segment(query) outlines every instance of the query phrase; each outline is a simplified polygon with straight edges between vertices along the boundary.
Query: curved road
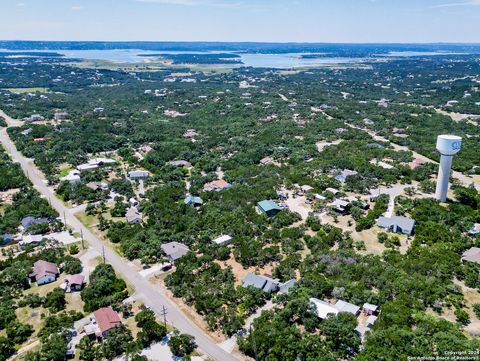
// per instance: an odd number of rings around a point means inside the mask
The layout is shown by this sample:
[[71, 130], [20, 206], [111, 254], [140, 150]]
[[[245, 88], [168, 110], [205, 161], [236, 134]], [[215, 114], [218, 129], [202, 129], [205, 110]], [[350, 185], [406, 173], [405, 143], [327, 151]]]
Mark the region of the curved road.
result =
[[[65, 218], [68, 225], [76, 232], [83, 232], [83, 237], [90, 245], [94, 249], [101, 254], [104, 252], [107, 263], [111, 264], [117, 273], [121, 275], [128, 283], [134, 287], [136, 292], [144, 296], [145, 303], [155, 311], [157, 315], [160, 315], [164, 305], [167, 310], [167, 316], [169, 323], [184, 333], [187, 333], [195, 337], [196, 342], [200, 349], [207, 355], [217, 361], [238, 361], [238, 358], [228, 353], [221, 348], [198, 327], [191, 322], [190, 320], [153, 285], [146, 280], [123, 259], [105, 244], [76, 218], [73, 210], [67, 207], [57, 198], [52, 190], [48, 188], [42, 174], [32, 161], [24, 157], [16, 148], [14, 144], [9, 137], [5, 128], [1, 128], [0, 133], [0, 141], [15, 162], [19, 163], [22, 169], [39, 192], [50, 200], [53, 208], [56, 209], [60, 216]], [[8, 126], [18, 126], [19, 122], [13, 119], [0, 110], [0, 115], [5, 118]]]

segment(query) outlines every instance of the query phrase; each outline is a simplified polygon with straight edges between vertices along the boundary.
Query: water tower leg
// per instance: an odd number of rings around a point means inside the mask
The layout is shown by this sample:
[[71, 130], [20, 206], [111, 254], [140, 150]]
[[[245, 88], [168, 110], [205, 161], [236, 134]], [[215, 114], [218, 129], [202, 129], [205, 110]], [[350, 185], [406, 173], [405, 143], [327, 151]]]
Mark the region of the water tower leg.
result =
[[451, 170], [452, 161], [453, 157], [452, 155], [441, 155], [437, 182], [435, 198], [440, 201], [445, 203], [447, 196], [448, 186]]

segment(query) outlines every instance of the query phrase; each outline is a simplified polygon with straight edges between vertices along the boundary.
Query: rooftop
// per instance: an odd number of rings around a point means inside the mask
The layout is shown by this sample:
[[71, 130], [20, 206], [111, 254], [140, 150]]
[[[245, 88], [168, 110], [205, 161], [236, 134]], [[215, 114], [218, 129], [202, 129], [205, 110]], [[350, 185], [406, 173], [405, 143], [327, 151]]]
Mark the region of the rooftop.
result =
[[472, 262], [480, 264], [480, 248], [478, 247], [472, 247], [464, 252], [462, 255], [462, 260], [465, 261]]

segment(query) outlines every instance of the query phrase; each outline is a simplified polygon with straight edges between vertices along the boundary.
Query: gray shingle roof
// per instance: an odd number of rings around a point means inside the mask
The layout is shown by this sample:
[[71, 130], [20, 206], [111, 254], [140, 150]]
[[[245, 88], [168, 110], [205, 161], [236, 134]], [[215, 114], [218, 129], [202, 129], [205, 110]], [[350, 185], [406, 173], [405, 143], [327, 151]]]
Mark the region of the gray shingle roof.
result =
[[274, 292], [278, 290], [278, 286], [279, 284], [277, 280], [274, 280], [269, 277], [261, 275], [258, 275], [250, 271], [245, 277], [243, 281], [243, 287], [251, 286], [258, 289], [262, 290], [265, 292], [270, 293]]
[[[394, 216], [390, 217], [380, 217], [378, 220], [378, 227], [391, 230], [394, 232], [408, 233], [408, 234], [412, 233], [415, 224], [415, 220], [406, 217], [400, 216]], [[397, 229], [400, 228], [400, 230]]]
[[181, 243], [177, 242], [168, 242], [170, 243], [163, 244], [162, 243], [161, 248], [166, 255], [173, 261], [174, 261], [180, 258], [189, 252], [189, 247]]

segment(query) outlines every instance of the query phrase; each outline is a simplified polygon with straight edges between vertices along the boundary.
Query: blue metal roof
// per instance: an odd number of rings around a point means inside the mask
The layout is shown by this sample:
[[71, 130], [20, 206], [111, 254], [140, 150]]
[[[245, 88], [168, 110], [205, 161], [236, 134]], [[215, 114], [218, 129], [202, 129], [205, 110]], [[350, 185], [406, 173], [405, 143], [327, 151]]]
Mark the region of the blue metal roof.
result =
[[195, 196], [188, 196], [184, 199], [184, 203], [187, 204], [203, 204], [203, 200], [199, 197]]
[[283, 209], [274, 202], [275, 201], [269, 200], [264, 200], [259, 202], [258, 201], [257, 205], [261, 211], [266, 213], [270, 211], [275, 210], [279, 211]]

